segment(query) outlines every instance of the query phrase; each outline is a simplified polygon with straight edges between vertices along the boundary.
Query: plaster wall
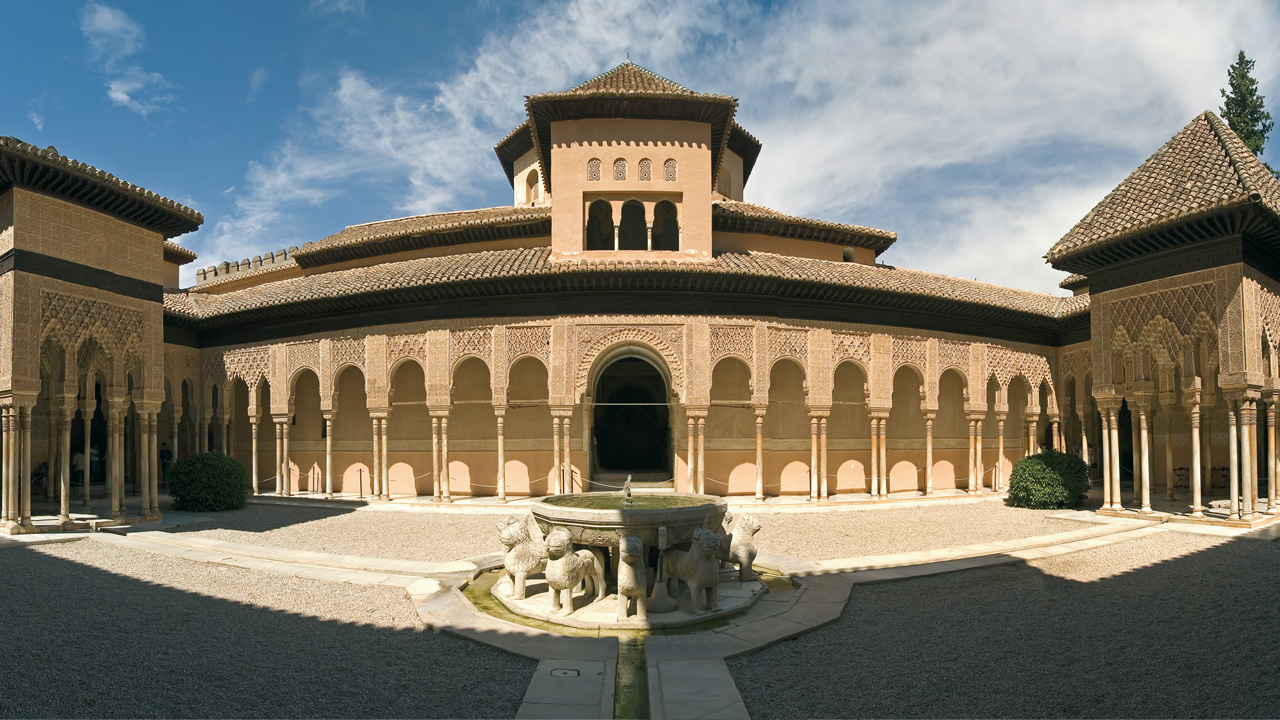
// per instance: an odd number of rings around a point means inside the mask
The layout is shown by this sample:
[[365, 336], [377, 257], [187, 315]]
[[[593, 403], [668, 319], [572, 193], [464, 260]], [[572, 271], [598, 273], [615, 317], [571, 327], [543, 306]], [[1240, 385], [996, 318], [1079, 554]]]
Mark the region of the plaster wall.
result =
[[163, 259], [163, 237], [159, 234], [66, 201], [15, 187], [11, 190], [15, 233], [13, 239], [14, 247], [41, 253], [158, 285], [164, 282]]

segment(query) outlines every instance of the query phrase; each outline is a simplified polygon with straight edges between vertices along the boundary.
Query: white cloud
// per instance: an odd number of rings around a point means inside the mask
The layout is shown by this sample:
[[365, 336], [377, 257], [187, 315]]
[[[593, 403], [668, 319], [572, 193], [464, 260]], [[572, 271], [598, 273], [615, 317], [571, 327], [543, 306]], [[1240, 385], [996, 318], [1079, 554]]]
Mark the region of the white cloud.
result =
[[311, 0], [309, 7], [312, 13], [321, 14], [329, 14], [346, 13], [363, 14], [365, 7], [365, 0]]
[[251, 100], [259, 94], [265, 86], [269, 78], [269, 71], [264, 65], [255, 69], [251, 74], [249, 80], [249, 86], [248, 100]]
[[174, 86], [162, 74], [143, 70], [133, 57], [143, 50], [144, 33], [141, 27], [120, 9], [89, 2], [82, 8], [80, 28], [88, 43], [89, 57], [104, 77], [108, 97], [115, 106], [124, 107], [144, 117], [155, 111], [170, 108], [177, 98], [172, 91]]
[[319, 239], [292, 236], [295, 218], [356, 182], [385, 186], [387, 214], [468, 208], [503, 182], [491, 145], [522, 120], [524, 94], [568, 87], [623, 60], [627, 48], [636, 62], [697, 90], [740, 97], [739, 121], [765, 143], [747, 191], [747, 198], [788, 212], [847, 222], [876, 224], [899, 232], [900, 242], [883, 259], [890, 263], [1049, 291], [1062, 275], [1044, 265], [1041, 255], [1118, 180], [1201, 110], [1217, 107], [1227, 67], [1242, 46], [1258, 61], [1259, 80], [1267, 87], [1280, 60], [1267, 33], [1274, 10], [1257, 2], [1211, 6], [1201, 3], [1002, 3], [946, 2], [922, 4], [810, 3], [767, 8], [730, 3], [569, 0], [487, 35], [464, 72], [426, 88], [347, 70], [323, 83], [301, 122], [264, 161], [251, 164], [231, 217], [216, 223], [205, 242], [213, 255], [242, 257], [243, 251]]
[[43, 131], [44, 125], [44, 117], [34, 110], [29, 110], [28, 117], [31, 121], [38, 131]]

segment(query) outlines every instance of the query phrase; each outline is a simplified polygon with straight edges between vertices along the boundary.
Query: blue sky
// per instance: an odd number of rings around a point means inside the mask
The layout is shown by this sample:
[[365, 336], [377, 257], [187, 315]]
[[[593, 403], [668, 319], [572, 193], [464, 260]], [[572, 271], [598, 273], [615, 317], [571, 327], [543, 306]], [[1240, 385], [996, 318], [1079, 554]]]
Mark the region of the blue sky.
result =
[[1269, 3], [1087, 2], [754, 3], [607, 1], [437, 3], [360, 0], [259, 1], [250, 3], [60, 2], [7, 4], [0, 58], [10, 70], [0, 111], [0, 135], [11, 135], [86, 162], [202, 211], [206, 225], [177, 241], [201, 253], [200, 267], [322, 238], [350, 224], [420, 213], [509, 204], [512, 196], [491, 147], [521, 121], [525, 94], [567, 88], [628, 58], [693, 89], [739, 97], [738, 120], [765, 145], [745, 198], [790, 213], [893, 230], [900, 238], [882, 262], [1052, 293], [1063, 275], [1042, 264], [1042, 254], [1118, 182], [1202, 109], [1217, 109], [1228, 66], [1242, 48], [1254, 59], [1262, 91], [1280, 119], [1280, 9]]

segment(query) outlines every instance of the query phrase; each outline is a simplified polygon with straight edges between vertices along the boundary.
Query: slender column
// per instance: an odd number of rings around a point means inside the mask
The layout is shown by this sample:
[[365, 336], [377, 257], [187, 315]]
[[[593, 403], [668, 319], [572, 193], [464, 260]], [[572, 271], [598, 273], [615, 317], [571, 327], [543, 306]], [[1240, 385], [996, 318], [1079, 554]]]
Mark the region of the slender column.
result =
[[223, 428], [222, 449], [222, 453], [230, 457], [232, 453], [231, 429], [232, 425], [232, 421], [229, 410], [228, 410], [224, 419]]
[[933, 477], [933, 423], [936, 416], [932, 413], [926, 413], [926, 429], [925, 448], [926, 452], [925, 465], [925, 496], [934, 496]]
[[827, 464], [828, 459], [827, 442], [827, 417], [821, 417], [819, 420], [819, 495], [821, 500], [825, 500], [829, 499]]
[[379, 499], [381, 495], [380, 490], [381, 473], [380, 468], [381, 454], [379, 450], [379, 446], [381, 438], [379, 418], [375, 416], [371, 418], [372, 437], [371, 442], [371, 455], [370, 470], [371, 490], [370, 494], [373, 499]]
[[1239, 448], [1237, 424], [1236, 405], [1235, 400], [1228, 400], [1229, 439], [1229, 494], [1230, 502], [1229, 519], [1239, 519], [1239, 492], [1237, 483], [1239, 478], [1238, 465]]
[[[252, 490], [254, 495], [259, 495], [259, 471], [258, 462], [259, 458], [258, 445], [258, 440], [259, 418], [250, 416], [251, 438], [251, 472]], [[174, 457], [177, 458], [176, 443], [175, 439], [175, 444]]]
[[0, 482], [0, 521], [6, 528], [11, 527], [14, 519], [12, 508], [14, 497], [14, 473], [11, 467], [13, 456], [11, 448], [12, 442], [12, 407], [0, 408], [0, 431], [2, 435], [0, 442], [3, 448], [3, 456], [1, 461], [3, 465], [3, 476]]
[[818, 462], [818, 416], [810, 414], [811, 445], [810, 464], [810, 491], [808, 500], [814, 503], [818, 498], [818, 479], [817, 474], [818, 470], [817, 466]]
[[159, 504], [158, 499], [160, 478], [162, 473], [159, 458], [159, 410], [153, 412], [150, 421], [151, 456], [152, 460], [151, 469], [151, 514], [159, 517]]
[[1141, 463], [1142, 476], [1141, 499], [1141, 512], [1148, 513], [1152, 512], [1150, 501], [1151, 470], [1150, 465], [1150, 434], [1148, 424], [1148, 408], [1144, 405], [1139, 408], [1140, 421]]
[[1109, 413], [1111, 460], [1112, 496], [1112, 509], [1119, 511], [1123, 509], [1121, 496], [1118, 431], [1118, 410], [1112, 409]]
[[1174, 471], [1173, 464], [1172, 429], [1173, 420], [1172, 405], [1164, 405], [1164, 440], [1166, 484], [1166, 499], [1171, 501], [1176, 500]]
[[150, 446], [149, 437], [150, 433], [149, 422], [150, 413], [148, 409], [142, 408], [138, 414], [139, 422], [139, 449], [141, 457], [138, 463], [138, 478], [140, 502], [139, 517], [147, 517], [150, 512]]
[[879, 496], [879, 460], [878, 443], [879, 439], [878, 422], [878, 418], [870, 417], [870, 460], [869, 464], [870, 472], [870, 494], [873, 499]]
[[1211, 406], [1201, 413], [1201, 422], [1202, 462], [1204, 467], [1202, 475], [1202, 488], [1207, 489], [1207, 494], [1212, 494], [1212, 480], [1213, 476], [1211, 434], [1210, 426]]
[[179, 430], [181, 415], [181, 411], [175, 402], [173, 420], [173, 432], [172, 436], [173, 446], [173, 461], [176, 462], [180, 456], [180, 437]]
[[880, 437], [879, 449], [880, 453], [881, 476], [882, 480], [881, 487], [881, 497], [887, 498], [890, 492], [888, 467], [887, 460], [887, 418], [881, 418], [879, 427]]
[[1190, 440], [1192, 455], [1191, 465], [1192, 517], [1204, 517], [1204, 511], [1202, 503], [1202, 492], [1200, 432], [1201, 415], [1198, 401], [1193, 401], [1190, 410], [1191, 435]]
[[281, 463], [281, 476], [283, 480], [284, 495], [288, 496], [292, 494], [293, 488], [290, 455], [290, 419], [287, 415], [281, 424], [283, 431], [283, 439]]
[[449, 468], [448, 443], [448, 415], [440, 417], [441, 456], [442, 502], [451, 503], [450, 484], [451, 480]]
[[442, 476], [439, 452], [439, 435], [440, 425], [438, 417], [431, 416], [432, 454], [433, 502], [438, 502], [442, 501], [441, 490], [441, 480]]
[[379, 443], [379, 449], [383, 455], [381, 458], [381, 469], [383, 469], [383, 500], [390, 500], [392, 497], [392, 467], [388, 461], [390, 440], [390, 433], [388, 429], [388, 424], [392, 420], [389, 415], [378, 421], [383, 433], [383, 438]]
[[549, 494], [555, 495], [561, 493], [560, 484], [561, 454], [561, 418], [557, 416], [552, 416], [553, 432], [553, 456], [552, 469], [548, 479], [548, 486]]
[[562, 418], [562, 432], [563, 436], [562, 447], [562, 469], [561, 474], [563, 491], [566, 493], [573, 493], [572, 480], [571, 437], [571, 417], [567, 415]]
[[20, 412], [22, 452], [22, 470], [19, 478], [21, 483], [21, 523], [25, 526], [31, 527], [31, 494], [32, 489], [31, 480], [32, 465], [31, 460], [31, 442], [32, 406], [20, 406]]
[[705, 466], [705, 443], [706, 415], [697, 417], [697, 438], [698, 446], [697, 465], [698, 493], [706, 493], [705, 483], [706, 481]]
[[71, 480], [69, 462], [71, 451], [71, 427], [74, 411], [74, 397], [65, 401], [61, 411], [60, 440], [58, 445], [59, 467], [60, 498], [59, 521], [65, 526], [71, 522], [70, 513], [70, 486]]
[[1103, 490], [1103, 496], [1102, 509], [1112, 509], [1114, 502], [1112, 492], [1111, 456], [1113, 452], [1110, 440], [1110, 415], [1109, 410], [1101, 409], [1101, 423], [1102, 427], [1101, 438], [1102, 449], [1101, 464], [1101, 470]]
[[273, 424], [275, 428], [276, 439], [275, 454], [274, 459], [276, 463], [275, 494], [278, 496], [283, 496], [283, 488], [282, 479], [280, 475], [281, 459], [283, 455], [283, 430], [282, 425], [278, 420], [273, 418]]
[[1255, 455], [1254, 448], [1254, 419], [1253, 400], [1246, 399], [1241, 402], [1240, 410], [1241, 456], [1241, 518], [1247, 520], [1253, 519], [1256, 494], [1253, 480]]
[[[981, 415], [975, 418], [975, 461], [976, 477], [977, 481], [976, 488], [979, 492], [983, 491], [984, 486], [985, 466], [983, 458], [984, 444], [984, 419]], [[993, 492], [994, 490], [994, 479], [993, 481]]]
[[756, 491], [755, 502], [760, 503], [765, 502], [764, 491], [763, 468], [763, 427], [765, 410], [762, 408], [755, 408], [755, 428], [756, 450], [755, 462], [756, 478]]
[[1268, 471], [1268, 501], [1266, 513], [1275, 514], [1280, 511], [1277, 505], [1277, 483], [1276, 478], [1277, 470], [1276, 425], [1277, 416], [1276, 409], [1276, 395], [1273, 393], [1271, 401], [1267, 403], [1267, 427], [1268, 439], [1267, 443], [1268, 453], [1267, 467]]
[[997, 413], [998, 444], [997, 449], [997, 462], [995, 474], [995, 481], [999, 489], [1003, 490], [1005, 484], [1003, 480], [1003, 465], [1005, 458], [1005, 413]]
[[112, 517], [117, 519], [122, 517], [124, 502], [123, 498], [122, 457], [122, 413], [118, 406], [120, 402], [111, 402], [107, 414], [109, 423], [108, 432], [108, 444], [106, 462], [108, 469], [108, 484], [111, 490], [111, 499]]
[[54, 481], [56, 476], [57, 454], [56, 450], [59, 434], [55, 417], [52, 396], [48, 401], [46, 429], [47, 433], [47, 441], [48, 455], [46, 465], [46, 476], [44, 484], [44, 499], [46, 503], [51, 501], [53, 497]]
[[975, 422], [971, 416], [968, 420], [968, 441], [967, 492], [970, 494], [977, 492], [975, 484], [975, 471], [976, 467], [975, 454]]
[[686, 468], [688, 491], [692, 493], [697, 493], [696, 482], [696, 418], [691, 415], [687, 415], [687, 464]]
[[333, 498], [333, 458], [332, 454], [333, 440], [333, 429], [332, 425], [333, 417], [333, 412], [328, 412], [323, 414], [323, 418], [325, 433], [325, 492], [326, 498]]
[[[1088, 433], [1086, 425], [1086, 414], [1082, 408], [1078, 414], [1081, 419], [1081, 458], [1087, 467], [1091, 467], [1090, 462], [1090, 451]], [[1089, 481], [1092, 482], [1091, 476]]]
[[1060, 431], [1060, 423], [1058, 417], [1053, 417], [1050, 421], [1050, 429], [1053, 440], [1054, 450], [1062, 451], [1062, 447]]
[[505, 407], [494, 407], [497, 426], [497, 469], [496, 478], [498, 501], [503, 503], [507, 502], [505, 468], [504, 425]]
[[83, 432], [83, 469], [82, 506], [86, 507], [90, 506], [91, 494], [90, 490], [92, 469], [91, 454], [91, 422], [93, 411], [88, 405], [87, 399], [81, 409]]

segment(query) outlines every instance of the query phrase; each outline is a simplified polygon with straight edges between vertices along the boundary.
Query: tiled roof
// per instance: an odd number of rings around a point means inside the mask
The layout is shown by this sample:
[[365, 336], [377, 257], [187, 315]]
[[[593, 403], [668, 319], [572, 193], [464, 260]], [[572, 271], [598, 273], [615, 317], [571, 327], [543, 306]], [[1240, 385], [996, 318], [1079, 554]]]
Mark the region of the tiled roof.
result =
[[320, 241], [304, 244], [293, 256], [302, 266], [307, 267], [350, 257], [374, 255], [411, 249], [396, 240], [434, 238], [440, 241], [417, 243], [421, 246], [490, 239], [496, 229], [518, 233], [543, 223], [547, 224], [545, 231], [535, 227], [531, 229], [549, 235], [550, 206], [524, 207], [502, 206], [482, 209], [421, 215], [351, 226]]
[[14, 185], [30, 188], [79, 203], [157, 232], [169, 238], [196, 230], [203, 221], [203, 216], [197, 211], [150, 191], [122, 180], [107, 172], [61, 155], [51, 146], [43, 150], [13, 137], [0, 136], [0, 191]]
[[880, 254], [897, 240], [895, 233], [870, 227], [842, 224], [791, 216], [764, 206], [734, 200], [718, 200], [713, 203], [713, 227], [717, 230], [740, 232], [759, 232], [765, 234], [874, 248]]
[[173, 262], [182, 265], [196, 260], [199, 256], [195, 252], [170, 241], [166, 240], [164, 243], [164, 260], [167, 262]]
[[[1025, 291], [907, 269], [851, 263], [828, 262], [766, 253], [722, 254], [707, 264], [664, 260], [606, 259], [551, 263], [549, 248], [525, 248], [406, 260], [276, 281], [220, 294], [193, 293], [172, 301], [173, 312], [185, 314], [192, 312], [207, 320], [267, 308], [282, 316], [290, 314], [288, 305], [349, 298], [412, 288], [422, 288], [456, 297], [468, 294], [455, 286], [470, 283], [488, 283], [510, 289], [535, 288], [527, 280], [572, 280], [577, 277], [608, 275], [622, 279], [647, 273], [663, 273], [679, 281], [721, 281], [718, 286], [725, 292], [773, 288], [754, 281], [770, 281], [815, 286], [853, 288], [910, 297], [930, 298], [994, 308], [1051, 319], [1080, 304], [1081, 300]], [[166, 296], [167, 309], [172, 296]]]
[[560, 94], [574, 94], [579, 95], [603, 93], [625, 93], [666, 94], [696, 96], [701, 95], [627, 60], [614, 68], [587, 80]]
[[1059, 283], [1059, 287], [1066, 290], [1073, 290], [1087, 286], [1089, 282], [1086, 276], [1079, 274], [1072, 274]]
[[1199, 115], [1143, 163], [1099, 203], [1046, 254], [1046, 259], [1054, 263], [1159, 227], [1234, 206], [1257, 203], [1280, 218], [1280, 184], [1225, 123], [1210, 110]]
[[174, 292], [166, 291], [164, 295], [163, 303], [165, 312], [186, 319], [192, 320], [199, 319], [200, 315], [191, 299], [189, 294], [185, 291], [178, 291]]

